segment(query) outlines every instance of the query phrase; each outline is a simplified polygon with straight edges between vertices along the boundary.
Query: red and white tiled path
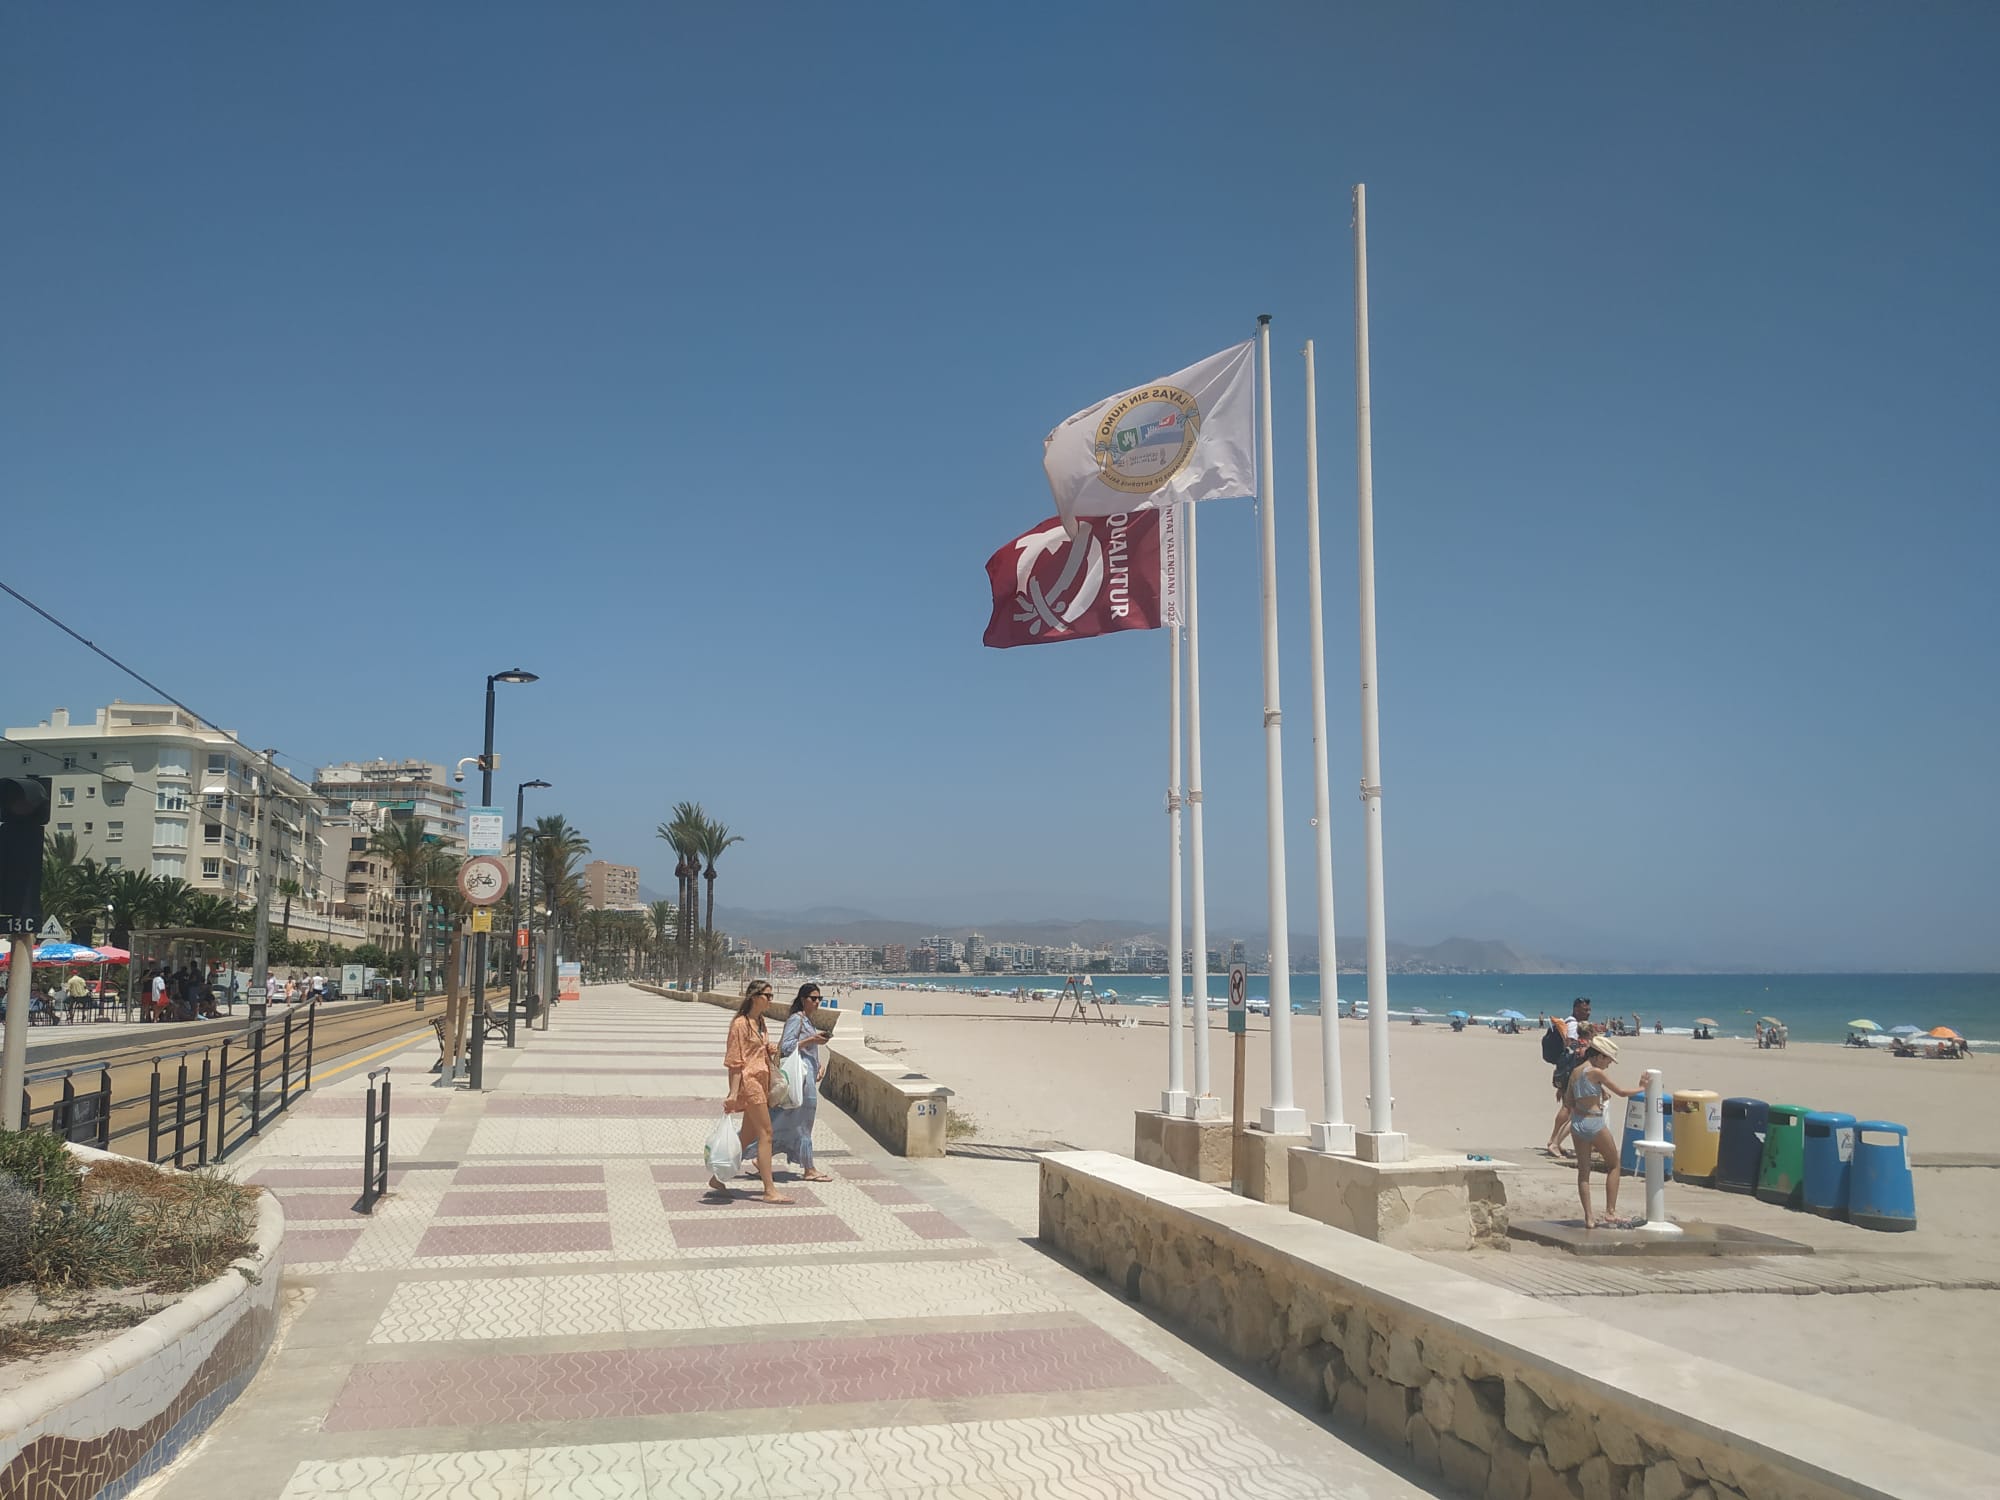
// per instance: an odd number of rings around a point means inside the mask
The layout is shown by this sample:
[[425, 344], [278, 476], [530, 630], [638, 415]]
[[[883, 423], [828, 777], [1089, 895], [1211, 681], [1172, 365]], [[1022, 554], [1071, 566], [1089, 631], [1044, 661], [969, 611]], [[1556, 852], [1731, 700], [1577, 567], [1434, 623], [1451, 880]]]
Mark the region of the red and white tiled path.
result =
[[705, 1202], [700, 1145], [719, 1113], [726, 1013], [604, 985], [508, 1050], [489, 1049], [485, 1094], [429, 1087], [430, 1040], [394, 1056], [393, 1191], [370, 1216], [357, 1215], [364, 1068], [323, 1084], [236, 1167], [280, 1196], [288, 1213], [287, 1323], [261, 1374], [207, 1437], [145, 1491], [161, 1500], [615, 1500], [774, 1500], [815, 1495], [984, 1500], [1401, 1497], [1431, 1492], [1367, 1457], [1033, 1248], [915, 1165], [886, 1157], [841, 1113], [823, 1104], [815, 1142], [834, 1183], [786, 1185], [796, 1206]]

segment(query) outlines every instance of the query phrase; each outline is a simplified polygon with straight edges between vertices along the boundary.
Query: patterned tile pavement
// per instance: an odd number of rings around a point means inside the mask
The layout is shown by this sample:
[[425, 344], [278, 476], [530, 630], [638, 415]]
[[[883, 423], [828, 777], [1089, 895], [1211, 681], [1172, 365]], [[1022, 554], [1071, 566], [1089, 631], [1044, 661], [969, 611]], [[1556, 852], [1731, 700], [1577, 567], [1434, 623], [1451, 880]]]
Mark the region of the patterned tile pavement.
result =
[[914, 1165], [885, 1159], [845, 1116], [823, 1104], [814, 1143], [833, 1183], [786, 1183], [793, 1206], [755, 1204], [747, 1178], [724, 1204], [706, 1198], [700, 1151], [718, 1106], [724, 1014], [609, 985], [593, 988], [515, 1051], [489, 1050], [485, 1094], [423, 1084], [435, 1046], [426, 1035], [400, 1055], [391, 1195], [358, 1215], [360, 1068], [329, 1068], [308, 1104], [251, 1150], [238, 1168], [287, 1204], [291, 1319], [259, 1377], [204, 1441], [149, 1485], [146, 1500], [318, 1500], [512, 1500], [851, 1495], [919, 1500], [1123, 1500], [1123, 1496], [1297, 1500], [1425, 1494], [1032, 1249]]

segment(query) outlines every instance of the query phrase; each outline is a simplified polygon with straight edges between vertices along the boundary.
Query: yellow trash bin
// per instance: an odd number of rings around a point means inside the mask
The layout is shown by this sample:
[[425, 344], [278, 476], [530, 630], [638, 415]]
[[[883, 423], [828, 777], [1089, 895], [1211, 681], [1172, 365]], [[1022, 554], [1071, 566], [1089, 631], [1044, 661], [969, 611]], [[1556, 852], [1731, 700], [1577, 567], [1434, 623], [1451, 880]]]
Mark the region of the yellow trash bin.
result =
[[1721, 1102], [1719, 1094], [1712, 1091], [1676, 1089], [1673, 1093], [1674, 1125], [1672, 1137], [1675, 1143], [1673, 1170], [1675, 1180], [1710, 1186], [1717, 1168], [1721, 1128]]

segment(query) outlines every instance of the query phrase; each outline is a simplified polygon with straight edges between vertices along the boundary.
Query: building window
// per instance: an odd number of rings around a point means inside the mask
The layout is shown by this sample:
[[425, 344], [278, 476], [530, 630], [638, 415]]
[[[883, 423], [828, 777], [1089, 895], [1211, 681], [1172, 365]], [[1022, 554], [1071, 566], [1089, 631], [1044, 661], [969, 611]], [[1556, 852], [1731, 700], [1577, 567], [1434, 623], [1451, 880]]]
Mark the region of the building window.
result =
[[223, 840], [223, 834], [222, 825], [215, 823], [204, 823], [203, 844], [220, 844]]
[[[58, 799], [58, 806], [73, 806], [75, 802], [75, 786], [62, 786], [57, 789]], [[66, 758], [65, 769], [72, 769]]]
[[105, 859], [103, 863], [103, 867], [108, 870], [116, 870], [122, 868], [122, 861], [121, 857], [115, 856], [110, 856]]
[[184, 856], [161, 854], [156, 853], [152, 858], [152, 872], [156, 877], [178, 879], [184, 877], [186, 865]]
[[220, 876], [221, 862], [219, 858], [206, 858], [202, 860], [201, 871], [203, 880], [218, 880]]
[[204, 800], [204, 807], [209, 810], [222, 810], [224, 806], [224, 794], [207, 794]]
[[86, 821], [84, 825], [84, 833], [89, 834], [94, 833], [94, 823], [90, 821]]
[[156, 810], [163, 812], [185, 812], [188, 807], [188, 794], [186, 788], [161, 786], [156, 792]]
[[177, 820], [160, 820], [155, 823], [153, 844], [155, 848], [185, 848], [187, 844], [187, 823]]
[[120, 821], [107, 821], [105, 838], [109, 842], [122, 841], [124, 837], [124, 823]]
[[221, 752], [210, 752], [207, 758], [207, 773], [216, 775], [227, 774], [228, 758], [226, 754]]
[[58, 835], [67, 835], [73, 833], [73, 824], [69, 822], [58, 822], [55, 826]]
[[192, 757], [190, 751], [164, 748], [157, 752], [156, 767], [162, 774], [178, 774], [187, 777], [191, 772]]
[[73, 754], [65, 754], [62, 758], [62, 770], [69, 771], [77, 769], [77, 757]]
[[95, 799], [97, 793], [97, 789], [95, 785], [86, 787], [86, 799]]
[[126, 799], [127, 785], [107, 784], [104, 793], [104, 800], [107, 806], [123, 806]]

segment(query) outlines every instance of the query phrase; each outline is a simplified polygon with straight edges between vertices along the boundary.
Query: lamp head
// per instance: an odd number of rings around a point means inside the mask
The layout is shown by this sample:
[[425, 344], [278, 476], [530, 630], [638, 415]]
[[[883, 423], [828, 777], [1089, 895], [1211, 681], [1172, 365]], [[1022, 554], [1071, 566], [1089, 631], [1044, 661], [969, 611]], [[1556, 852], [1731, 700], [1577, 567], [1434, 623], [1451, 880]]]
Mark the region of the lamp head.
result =
[[516, 667], [493, 675], [489, 680], [517, 684], [532, 683], [539, 680], [538, 675]]
[[524, 788], [533, 788], [548, 789], [552, 788], [552, 783], [545, 780], [537, 779], [522, 784]]

